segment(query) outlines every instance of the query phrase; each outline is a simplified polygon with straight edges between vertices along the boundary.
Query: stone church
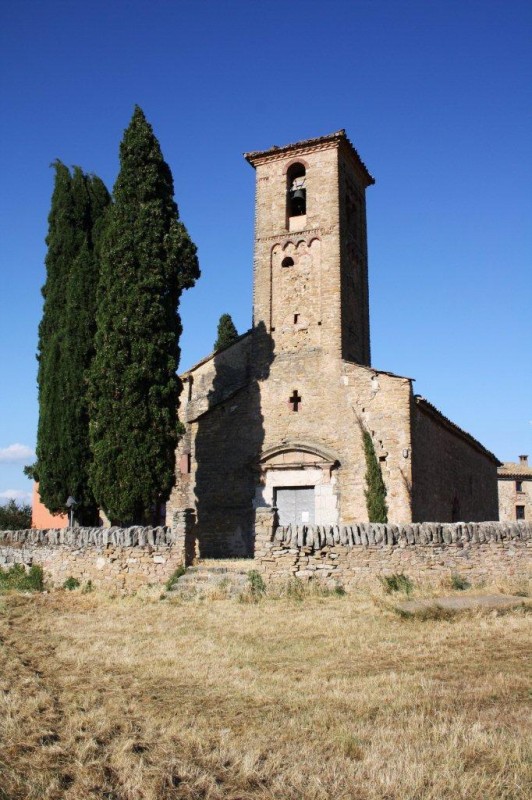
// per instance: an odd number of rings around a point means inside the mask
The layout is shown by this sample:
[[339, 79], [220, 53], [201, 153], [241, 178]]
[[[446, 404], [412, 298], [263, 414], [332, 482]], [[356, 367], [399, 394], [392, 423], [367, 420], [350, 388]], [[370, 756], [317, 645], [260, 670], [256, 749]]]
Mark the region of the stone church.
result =
[[212, 353], [183, 375], [180, 416], [186, 429], [178, 447], [175, 485], [167, 509], [169, 519], [176, 509], [195, 509], [200, 555], [206, 557], [252, 555], [256, 507], [277, 506], [280, 524], [347, 524], [367, 520], [363, 430], [370, 432], [386, 486], [389, 522], [498, 520], [497, 458], [420, 396], [413, 394], [412, 379], [371, 367], [365, 192], [375, 181], [343, 130], [329, 135], [244, 155], [256, 172], [253, 314], [252, 328], [229, 347]]

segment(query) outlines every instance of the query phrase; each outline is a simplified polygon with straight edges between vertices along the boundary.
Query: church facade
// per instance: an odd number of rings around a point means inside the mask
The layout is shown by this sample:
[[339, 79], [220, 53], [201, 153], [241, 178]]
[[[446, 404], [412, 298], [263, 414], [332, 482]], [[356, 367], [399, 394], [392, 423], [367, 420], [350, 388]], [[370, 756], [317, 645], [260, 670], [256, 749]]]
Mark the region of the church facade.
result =
[[177, 451], [176, 483], [167, 508], [169, 519], [176, 509], [195, 508], [200, 555], [208, 557], [253, 555], [255, 508], [266, 505], [278, 507], [280, 524], [347, 524], [367, 520], [363, 431], [370, 433], [387, 490], [389, 522], [479, 520], [498, 520], [497, 458], [422, 398], [413, 394], [412, 379], [371, 367], [365, 192], [375, 182], [343, 130], [334, 134], [244, 156], [256, 171], [253, 328], [228, 347], [210, 355], [183, 375], [180, 417], [186, 428]]

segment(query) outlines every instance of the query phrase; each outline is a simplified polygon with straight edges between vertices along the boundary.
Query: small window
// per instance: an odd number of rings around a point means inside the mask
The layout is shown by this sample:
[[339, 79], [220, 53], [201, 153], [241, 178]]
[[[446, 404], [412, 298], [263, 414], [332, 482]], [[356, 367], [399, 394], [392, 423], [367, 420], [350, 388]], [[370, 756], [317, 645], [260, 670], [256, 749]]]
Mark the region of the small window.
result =
[[191, 453], [182, 453], [180, 460], [180, 473], [183, 475], [191, 473]]
[[516, 520], [525, 520], [525, 507], [521, 505], [517, 505], [516, 508]]
[[515, 487], [517, 492], [522, 492], [523, 490], [522, 485], [522, 481], [518, 480], [516, 482], [516, 487]]
[[291, 406], [293, 412], [298, 412], [300, 404], [301, 404], [302, 398], [298, 393], [297, 389], [294, 389], [293, 393], [288, 402]]
[[284, 268], [286, 268], [294, 266], [294, 260], [290, 257], [286, 257], [282, 260], [281, 265]]
[[306, 171], [304, 165], [300, 163], [295, 163], [287, 171], [287, 217], [301, 216], [306, 214]]

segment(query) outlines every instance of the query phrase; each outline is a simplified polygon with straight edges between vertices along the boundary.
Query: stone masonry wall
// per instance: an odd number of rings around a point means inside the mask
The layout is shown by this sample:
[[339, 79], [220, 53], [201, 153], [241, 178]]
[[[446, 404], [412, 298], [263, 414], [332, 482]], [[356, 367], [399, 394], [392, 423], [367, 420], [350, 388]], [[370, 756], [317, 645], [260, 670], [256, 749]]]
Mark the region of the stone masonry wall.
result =
[[[517, 516], [517, 507], [521, 505], [524, 509], [524, 517], [526, 521], [532, 521], [532, 476], [523, 475], [503, 476], [499, 475], [498, 483], [499, 503], [499, 519], [510, 521], [516, 520]], [[521, 487], [519, 491], [516, 487], [517, 480]]]
[[[473, 584], [530, 579], [532, 562], [532, 524], [527, 522], [431, 523], [397, 525], [365, 523], [347, 526], [325, 526], [275, 527], [275, 509], [259, 508], [256, 512], [255, 557], [249, 560], [249, 568], [259, 570], [268, 582], [294, 578], [305, 580], [319, 580], [331, 585], [342, 585], [347, 589], [366, 584], [375, 584], [377, 576], [403, 572], [417, 583], [436, 586], [456, 572]], [[130, 593], [147, 584], [163, 585], [178, 566], [191, 564], [195, 556], [195, 523], [193, 511], [188, 509], [175, 513], [172, 528], [91, 528], [9, 531], [0, 531], [0, 566], [6, 568], [16, 563], [41, 565], [46, 581], [53, 586], [61, 586], [68, 577], [75, 577], [83, 585], [90, 580], [95, 587], [114, 593]]]
[[532, 524], [488, 522], [474, 523], [428, 523], [400, 525], [365, 523], [348, 526], [274, 527], [272, 509], [261, 509], [257, 514], [257, 530], [255, 548], [256, 568], [269, 580], [285, 580], [292, 577], [308, 580], [320, 580], [332, 585], [341, 585], [348, 589], [360, 585], [375, 583], [376, 576], [403, 572], [416, 582], [436, 586], [456, 572], [473, 584], [511, 579], [530, 579], [532, 572]]
[[193, 529], [194, 518], [189, 509], [176, 513], [171, 528], [162, 527], [154, 528], [133, 527], [128, 529], [110, 528], [86, 528], [8, 531], [0, 531], [0, 567], [7, 568], [16, 563], [41, 566], [45, 575], [45, 580], [53, 586], [61, 586], [67, 578], [72, 577], [85, 584], [89, 581], [97, 588], [125, 593], [130, 593], [147, 584], [164, 584], [179, 566], [192, 561], [193, 552], [186, 549], [192, 546], [191, 537], [185, 534]]
[[414, 399], [412, 406], [412, 519], [416, 521], [436, 519], [444, 523], [464, 519], [476, 521], [499, 519], [497, 488], [497, 462], [495, 457], [490, 457], [482, 447], [460, 434], [452, 424], [447, 424], [445, 419], [427, 402]]

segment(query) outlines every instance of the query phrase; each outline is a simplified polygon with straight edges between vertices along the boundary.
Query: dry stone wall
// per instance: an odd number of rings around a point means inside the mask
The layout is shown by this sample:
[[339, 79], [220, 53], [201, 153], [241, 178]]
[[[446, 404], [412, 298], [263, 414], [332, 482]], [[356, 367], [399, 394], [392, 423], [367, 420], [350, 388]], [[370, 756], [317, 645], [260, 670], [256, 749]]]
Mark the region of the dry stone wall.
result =
[[84, 584], [91, 582], [93, 586], [115, 592], [130, 593], [147, 584], [164, 584], [179, 566], [192, 559], [192, 553], [186, 549], [192, 546], [191, 537], [186, 534], [194, 528], [193, 514], [188, 510], [176, 513], [171, 527], [92, 528], [81, 528], [37, 530], [0, 531], [0, 567], [8, 568], [16, 563], [21, 563], [28, 567], [34, 564], [42, 567], [47, 582], [53, 586], [61, 586], [67, 578], [72, 577]]
[[460, 574], [473, 583], [489, 583], [509, 579], [530, 579], [532, 570], [532, 523], [514, 523], [485, 522], [477, 523], [426, 523], [401, 525], [366, 523], [348, 526], [327, 526], [275, 527], [265, 509], [258, 517], [255, 556], [258, 568], [267, 578], [276, 580], [294, 577], [306, 580], [316, 579], [348, 588], [375, 582], [376, 576], [403, 572], [416, 582], [437, 585], [454, 574]]
[[[456, 572], [474, 584], [530, 578], [532, 557], [532, 522], [428, 523], [398, 525], [365, 523], [346, 526], [322, 526], [276, 527], [274, 508], [259, 508], [256, 512], [254, 560], [249, 560], [249, 567], [261, 572], [267, 580], [285, 580], [294, 577], [306, 580], [317, 580], [347, 588], [376, 583], [377, 576], [403, 572], [418, 583], [437, 585]], [[163, 585], [179, 565], [190, 564], [194, 560], [197, 530], [193, 510], [187, 509], [175, 513], [171, 528], [88, 528], [12, 531], [0, 531], [0, 567], [8, 567], [16, 563], [41, 565], [49, 585], [60, 587], [69, 576], [111, 592], [130, 593], [147, 584]]]

